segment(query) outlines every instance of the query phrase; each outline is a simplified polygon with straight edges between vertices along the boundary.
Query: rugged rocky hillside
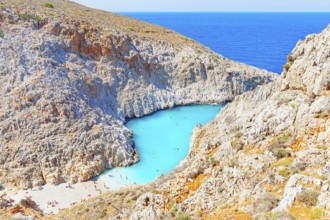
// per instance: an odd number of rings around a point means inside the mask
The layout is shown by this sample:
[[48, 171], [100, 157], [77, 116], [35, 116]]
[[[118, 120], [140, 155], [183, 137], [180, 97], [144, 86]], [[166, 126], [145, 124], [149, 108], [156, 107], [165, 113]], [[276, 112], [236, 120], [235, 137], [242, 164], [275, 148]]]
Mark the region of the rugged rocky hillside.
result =
[[188, 158], [171, 174], [160, 178], [154, 183], [144, 186], [111, 193], [76, 206], [61, 213], [52, 219], [94, 219], [98, 218], [163, 219], [173, 218], [184, 219], [189, 216], [193, 219], [324, 219], [330, 218], [330, 164], [329, 160], [330, 150], [330, 25], [321, 34], [308, 36], [304, 41], [299, 42], [290, 55], [281, 78], [272, 83], [258, 87], [255, 91], [245, 93], [239, 96], [231, 103], [208, 125], [196, 128], [191, 140], [191, 148]]
[[70, 182], [85, 181], [114, 166], [126, 166], [138, 161], [139, 157], [134, 148], [131, 132], [124, 125], [127, 118], [144, 116], [157, 110], [185, 104], [200, 103], [221, 103], [232, 99], [237, 95], [255, 88], [259, 85], [272, 81], [276, 76], [265, 71], [228, 60], [197, 43], [170, 30], [110, 13], [86, 8], [67, 0], [48, 1], [53, 7], [45, 6], [46, 1], [3, 0], [0, 6], [1, 35], [0, 40], [0, 77], [0, 180], [2, 185], [24, 188], [45, 184], [58, 184], [62, 182]]

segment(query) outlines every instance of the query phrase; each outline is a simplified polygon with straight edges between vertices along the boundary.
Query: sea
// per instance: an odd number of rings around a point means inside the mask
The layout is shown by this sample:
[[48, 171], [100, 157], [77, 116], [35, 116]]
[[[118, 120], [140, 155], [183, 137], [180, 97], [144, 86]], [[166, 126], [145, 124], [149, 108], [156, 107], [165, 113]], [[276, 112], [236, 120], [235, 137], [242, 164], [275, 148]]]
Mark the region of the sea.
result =
[[306, 35], [320, 32], [330, 24], [330, 13], [120, 13], [123, 15], [166, 27], [182, 34], [200, 43], [205, 45], [214, 51], [228, 58], [277, 73], [281, 73], [287, 58], [298, 41], [304, 39]]

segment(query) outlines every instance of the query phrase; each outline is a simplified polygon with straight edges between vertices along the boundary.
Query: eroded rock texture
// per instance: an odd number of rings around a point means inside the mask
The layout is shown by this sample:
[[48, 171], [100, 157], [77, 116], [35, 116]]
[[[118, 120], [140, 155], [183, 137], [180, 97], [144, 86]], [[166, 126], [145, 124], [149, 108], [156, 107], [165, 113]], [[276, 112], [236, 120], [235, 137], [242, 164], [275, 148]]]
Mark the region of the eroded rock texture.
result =
[[[4, 34], [0, 41], [0, 168], [0, 180], [2, 184], [22, 188], [26, 188], [47, 183], [54, 184], [69, 182], [85, 181], [114, 166], [127, 166], [138, 161], [138, 155], [134, 148], [131, 132], [124, 125], [127, 118], [142, 116], [164, 108], [195, 103], [220, 103], [231, 100], [237, 95], [273, 80], [275, 75], [259, 69], [231, 61], [190, 40], [171, 31], [119, 16], [97, 11], [88, 20], [80, 14], [94, 12], [69, 1], [55, 1], [59, 4], [53, 9], [46, 9], [32, 1], [4, 1], [0, 14], [1, 28]], [[160, 32], [165, 33], [170, 40], [158, 39], [156, 34]], [[135, 24], [139, 29], [133, 30], [120, 23], [122, 21], [126, 24]], [[102, 22], [96, 22], [98, 13], [105, 16]]]
[[[213, 121], [203, 127], [198, 125], [192, 134], [189, 156], [171, 173], [161, 177], [153, 183], [104, 195], [101, 202], [98, 197], [77, 207], [90, 206], [98, 201], [98, 207], [104, 207], [107, 203], [118, 204], [123, 212], [107, 212], [107, 216], [135, 219], [146, 219], [150, 216], [156, 219], [185, 218], [189, 216], [193, 219], [300, 219], [330, 218], [330, 187], [329, 183], [330, 173], [330, 108], [329, 104], [330, 96], [330, 25], [320, 34], [307, 36], [304, 41], [299, 42], [288, 58], [288, 65], [280, 78], [274, 82], [260, 86], [253, 91], [245, 93], [237, 97], [220, 112]], [[98, 208], [81, 213], [63, 212], [57, 216], [68, 220], [72, 215], [88, 219]], [[121, 200], [125, 200], [125, 205], [120, 205]], [[155, 202], [143, 203], [147, 199]], [[137, 198], [136, 202], [131, 198]]]

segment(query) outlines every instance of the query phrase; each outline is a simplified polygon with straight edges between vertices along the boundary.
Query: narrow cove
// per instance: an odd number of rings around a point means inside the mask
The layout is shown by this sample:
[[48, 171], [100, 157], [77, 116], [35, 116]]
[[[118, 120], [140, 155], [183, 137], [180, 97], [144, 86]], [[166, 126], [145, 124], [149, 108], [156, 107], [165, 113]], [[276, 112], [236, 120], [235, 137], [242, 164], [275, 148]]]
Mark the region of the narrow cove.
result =
[[36, 187], [32, 189], [15, 191], [5, 191], [17, 203], [22, 199], [28, 197], [37, 203], [40, 209], [47, 213], [56, 213], [61, 209], [67, 208], [74, 204], [83, 200], [92, 198], [104, 193], [135, 183], [140, 184], [148, 183], [153, 181], [163, 174], [171, 172], [187, 155], [189, 151], [190, 140], [193, 128], [199, 124], [204, 125], [213, 119], [225, 105], [193, 105], [191, 106], [183, 106], [157, 112], [148, 116], [143, 117], [130, 120], [126, 125], [130, 129], [134, 132], [134, 140], [137, 149], [140, 154], [140, 162], [130, 167], [117, 167], [106, 171], [97, 177], [92, 178], [91, 181], [76, 183], [69, 187], [67, 183], [63, 183], [56, 186], [47, 184], [41, 187]]
[[151, 182], [161, 175], [171, 172], [187, 155], [189, 151], [190, 138], [194, 127], [199, 124], [204, 125], [213, 119], [225, 105], [192, 105], [190, 106], [182, 106], [171, 109], [163, 110], [147, 116], [130, 120], [126, 125], [134, 134], [133, 138], [137, 149], [140, 154], [140, 161], [135, 165], [128, 167], [117, 167], [106, 171], [97, 178], [105, 183], [110, 190], [135, 183], [139, 184], [143, 184]]

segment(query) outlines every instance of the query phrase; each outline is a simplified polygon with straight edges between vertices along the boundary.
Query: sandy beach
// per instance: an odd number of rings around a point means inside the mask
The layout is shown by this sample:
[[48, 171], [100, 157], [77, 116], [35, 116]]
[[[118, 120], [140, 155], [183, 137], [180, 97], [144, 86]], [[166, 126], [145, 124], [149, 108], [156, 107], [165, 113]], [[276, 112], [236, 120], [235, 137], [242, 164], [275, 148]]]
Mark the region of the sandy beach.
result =
[[14, 204], [19, 203], [21, 199], [29, 198], [35, 202], [42, 211], [46, 214], [53, 213], [57, 213], [61, 209], [69, 208], [70, 206], [83, 200], [89, 199], [111, 190], [100, 180], [90, 181], [75, 184], [70, 186], [66, 183], [61, 184], [56, 186], [48, 185], [27, 190], [21, 190], [17, 191], [5, 190], [0, 193], [0, 196], [6, 194], [10, 198], [14, 200]]

